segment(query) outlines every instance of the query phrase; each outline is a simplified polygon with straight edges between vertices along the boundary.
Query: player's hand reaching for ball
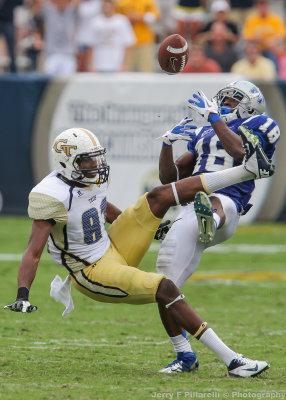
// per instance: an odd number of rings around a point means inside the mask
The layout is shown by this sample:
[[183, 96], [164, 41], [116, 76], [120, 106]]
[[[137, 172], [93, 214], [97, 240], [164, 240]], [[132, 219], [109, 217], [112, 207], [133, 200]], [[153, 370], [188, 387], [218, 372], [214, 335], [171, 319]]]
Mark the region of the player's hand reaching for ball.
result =
[[209, 117], [211, 113], [218, 114], [218, 107], [214, 99], [209, 100], [206, 96], [202, 91], [198, 91], [198, 92], [193, 94], [193, 99], [189, 99], [188, 102], [188, 107], [195, 111], [196, 112], [207, 120], [209, 120]]
[[179, 124], [175, 126], [170, 130], [168, 130], [165, 134], [160, 137], [163, 141], [164, 146], [171, 146], [175, 141], [180, 140], [191, 141], [195, 138], [196, 134], [195, 132], [197, 128], [198, 127], [192, 124], [191, 124], [193, 120], [188, 117], [186, 117], [178, 123]]

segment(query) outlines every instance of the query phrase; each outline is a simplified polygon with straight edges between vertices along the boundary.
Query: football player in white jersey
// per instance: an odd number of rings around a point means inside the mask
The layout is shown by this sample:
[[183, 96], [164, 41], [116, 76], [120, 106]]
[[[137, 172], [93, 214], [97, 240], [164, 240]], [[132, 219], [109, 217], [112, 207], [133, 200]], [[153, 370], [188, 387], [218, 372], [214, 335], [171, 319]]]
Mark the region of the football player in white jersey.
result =
[[[171, 280], [160, 274], [145, 272], [136, 268], [149, 247], [159, 225], [164, 215], [170, 206], [191, 201], [199, 190], [211, 192], [229, 184], [259, 177], [262, 170], [267, 170], [271, 175], [273, 168], [252, 134], [241, 132], [247, 146], [244, 164], [229, 170], [188, 178], [179, 182], [157, 187], [140, 197], [136, 204], [129, 207], [122, 212], [106, 200], [109, 172], [105, 156], [106, 149], [101, 146], [98, 138], [84, 128], [72, 128], [62, 132], [55, 140], [52, 149], [55, 170], [34, 187], [29, 196], [29, 216], [34, 220], [29, 241], [21, 262], [18, 274], [18, 292], [15, 302], [4, 307], [13, 311], [26, 312], [34, 311], [38, 308], [29, 303], [29, 292], [45, 245], [48, 240], [48, 251], [54, 261], [67, 269], [71, 281], [75, 288], [87, 296], [98, 301], [116, 303], [142, 304], [156, 302], [172, 317], [171, 330], [187, 331], [216, 353], [225, 363], [231, 375], [246, 377], [257, 375], [269, 367], [268, 362], [250, 360], [238, 354], [227, 347], [201, 317], [188, 305], [180, 291]], [[177, 365], [167, 372], [180, 372], [186, 370], [183, 360], [178, 360]], [[187, 369], [197, 369], [198, 363], [194, 353]], [[105, 229], [105, 221], [112, 223], [108, 233]], [[183, 352], [185, 343], [177, 343]]]
[[[258, 87], [247, 81], [236, 81], [226, 86], [218, 92], [214, 99], [210, 100], [201, 92], [193, 95], [193, 99], [189, 99], [189, 107], [205, 119], [206, 123], [203, 127], [197, 128], [191, 125], [191, 120], [187, 118], [174, 128], [164, 134], [159, 166], [161, 183], [165, 184], [192, 176], [223, 170], [241, 164], [244, 156], [244, 150], [239, 131], [246, 128], [250, 129], [259, 141], [267, 156], [272, 158], [280, 133], [277, 122], [265, 114], [266, 109], [264, 97]], [[177, 217], [162, 243], [157, 260], [157, 272], [165, 275], [181, 288], [184, 283], [197, 269], [203, 252], [206, 248], [225, 241], [233, 235], [236, 229], [240, 216], [246, 213], [251, 207], [249, 201], [255, 185], [254, 180], [250, 180], [214, 191], [197, 193], [193, 202], [183, 205]], [[172, 139], [174, 132], [179, 133], [183, 131], [184, 135], [181, 139], [188, 140], [187, 151], [174, 162], [172, 148]], [[183, 333], [184, 338], [173, 330], [171, 337], [172, 342], [184, 341], [187, 336]], [[185, 351], [192, 355], [191, 347], [187, 347]], [[168, 324], [164, 316], [164, 323]], [[178, 347], [174, 346], [176, 352]]]

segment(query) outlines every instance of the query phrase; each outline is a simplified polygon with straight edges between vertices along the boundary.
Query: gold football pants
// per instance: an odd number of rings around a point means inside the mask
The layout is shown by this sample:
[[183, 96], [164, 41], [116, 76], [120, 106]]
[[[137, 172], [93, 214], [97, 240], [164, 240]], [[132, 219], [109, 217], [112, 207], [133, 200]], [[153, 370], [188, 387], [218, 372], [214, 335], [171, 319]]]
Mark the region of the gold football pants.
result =
[[118, 303], [141, 304], [155, 302], [155, 298], [158, 287], [164, 276], [156, 273], [146, 272], [136, 268], [149, 248], [155, 233], [161, 220], [153, 215], [151, 211], [145, 194], [139, 198], [136, 204], [127, 208], [111, 225], [109, 232], [111, 243], [109, 248], [102, 258], [95, 263], [71, 275], [71, 279], [73, 284], [79, 291], [97, 301]]

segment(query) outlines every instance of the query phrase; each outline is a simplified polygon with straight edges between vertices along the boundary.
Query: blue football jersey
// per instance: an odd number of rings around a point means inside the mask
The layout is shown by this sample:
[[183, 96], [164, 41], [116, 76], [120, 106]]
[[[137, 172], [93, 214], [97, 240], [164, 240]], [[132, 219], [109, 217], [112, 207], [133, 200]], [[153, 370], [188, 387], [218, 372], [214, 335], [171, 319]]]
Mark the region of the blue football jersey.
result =
[[[218, 171], [238, 165], [239, 165], [223, 148], [217, 135], [211, 126], [203, 126], [196, 137], [192, 142], [188, 142], [188, 150], [194, 154], [196, 158], [196, 165], [192, 175], [197, 175], [203, 173]], [[275, 150], [276, 144], [280, 137], [280, 130], [276, 121], [265, 115], [260, 115], [247, 118], [233, 120], [226, 125], [235, 133], [238, 134], [238, 129], [240, 125], [244, 125], [253, 131], [259, 138], [262, 147], [268, 157], [271, 159]], [[255, 186], [254, 180], [250, 180], [234, 185], [228, 187], [217, 191], [217, 193], [221, 193], [233, 199], [237, 207], [239, 213], [245, 214], [251, 206], [249, 203], [250, 198]]]

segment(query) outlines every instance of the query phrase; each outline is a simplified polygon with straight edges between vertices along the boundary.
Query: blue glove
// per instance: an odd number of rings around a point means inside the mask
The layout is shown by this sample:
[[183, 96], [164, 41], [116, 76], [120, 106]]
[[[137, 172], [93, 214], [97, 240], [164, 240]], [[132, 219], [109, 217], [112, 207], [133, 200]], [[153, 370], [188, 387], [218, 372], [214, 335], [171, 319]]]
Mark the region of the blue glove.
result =
[[198, 91], [198, 94], [193, 94], [193, 99], [189, 99], [188, 102], [188, 107], [190, 108], [207, 120], [209, 120], [209, 114], [211, 113], [218, 114], [218, 107], [214, 99], [209, 100], [202, 91]]
[[175, 141], [180, 140], [192, 141], [196, 136], [195, 132], [197, 128], [197, 126], [189, 124], [193, 121], [193, 120], [188, 117], [185, 117], [184, 119], [180, 121], [177, 125], [172, 128], [172, 130], [168, 130], [165, 134], [161, 136], [162, 141], [163, 139], [163, 144], [167, 146], [171, 146]]

